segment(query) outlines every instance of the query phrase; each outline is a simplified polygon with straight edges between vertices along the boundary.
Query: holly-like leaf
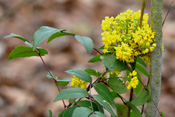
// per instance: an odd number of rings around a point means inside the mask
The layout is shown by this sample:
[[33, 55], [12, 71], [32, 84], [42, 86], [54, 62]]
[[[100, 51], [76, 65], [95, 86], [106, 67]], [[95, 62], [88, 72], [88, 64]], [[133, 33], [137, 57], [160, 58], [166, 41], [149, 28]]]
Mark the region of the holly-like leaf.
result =
[[138, 97], [137, 96], [134, 100], [133, 99], [131, 103], [135, 105], [135, 106], [144, 105], [146, 103], [150, 96], [150, 92], [147, 92], [144, 88]]
[[115, 93], [122, 94], [127, 92], [127, 90], [126, 86], [124, 82], [118, 78], [112, 78], [108, 80], [108, 83], [110, 87]]
[[9, 35], [3, 37], [6, 38], [12, 37], [17, 38], [21, 40], [29, 42], [28, 40], [21, 36], [13, 33], [12, 33]]
[[116, 57], [111, 55], [108, 55], [104, 56], [104, 63], [107, 68], [111, 71], [115, 71], [113, 70], [118, 69], [120, 71], [126, 70], [127, 68], [126, 64], [122, 61], [116, 59]]
[[88, 53], [93, 49], [94, 45], [92, 39], [88, 37], [77, 35], [75, 35], [76, 40], [83, 45], [86, 49]]
[[139, 57], [136, 58], [136, 62], [137, 62], [145, 67], [147, 67], [147, 66], [143, 59]]
[[89, 63], [100, 62], [102, 61], [100, 57], [102, 55], [98, 55], [92, 58], [88, 61]]
[[117, 114], [119, 117], [127, 117], [128, 115], [127, 116], [128, 112], [128, 107], [126, 105], [118, 103], [115, 104], [116, 108]]
[[132, 102], [127, 101], [126, 103], [131, 109], [136, 115], [137, 113], [137, 117], [142, 117], [141, 113], [140, 112], [136, 106], [131, 103]]
[[98, 111], [96, 111], [89, 116], [90, 117], [108, 117], [102, 113]]
[[63, 116], [64, 117], [72, 117], [72, 115], [74, 111], [77, 107], [78, 107], [80, 106], [76, 105], [74, 106], [73, 106], [64, 111]]
[[109, 104], [104, 98], [99, 95], [96, 94], [94, 95], [93, 96], [97, 102], [98, 102], [110, 113], [113, 117], [117, 117], [115, 113], [114, 114], [113, 110]]
[[75, 110], [73, 112], [72, 117], [88, 117], [92, 112], [92, 110], [88, 108], [84, 107], [79, 107], [75, 108]]
[[39, 28], [34, 34], [32, 38], [33, 44], [33, 50], [37, 49], [36, 48], [36, 47], [49, 38], [49, 37], [58, 32], [65, 31], [64, 29], [59, 29], [51, 27], [45, 26], [43, 26]]
[[80, 98], [87, 97], [88, 96], [88, 92], [85, 90], [81, 88], [67, 88], [69, 89], [64, 89], [60, 91], [54, 100], [54, 102], [60, 100], [67, 99], [71, 99]]
[[[84, 101], [80, 101], [79, 100], [78, 105], [82, 107], [86, 107], [91, 109], [92, 107], [91, 106], [91, 102], [87, 100], [82, 100]], [[93, 102], [92, 101], [93, 110], [95, 111], [99, 111], [98, 108], [98, 106]]]
[[47, 42], [48, 43], [55, 39], [56, 38], [66, 36], [74, 36], [76, 34], [71, 33], [61, 32], [57, 32], [55, 33], [49, 37], [49, 38]]
[[68, 79], [64, 80], [57, 80], [57, 84], [55, 85], [60, 86], [67, 86], [71, 80], [72, 79]]
[[49, 110], [49, 117], [52, 117], [52, 112], [49, 108], [48, 112]]
[[106, 100], [114, 107], [114, 101], [110, 91], [109, 90], [106, 86], [100, 83], [96, 83], [93, 85], [98, 94], [104, 98]]
[[136, 70], [140, 71], [142, 73], [146, 76], [149, 77], [149, 75], [146, 69], [140, 65], [136, 63]]
[[[29, 57], [34, 56], [39, 56], [37, 52], [36, 51], [32, 51], [34, 50], [30, 47], [22, 46], [17, 46], [9, 55], [8, 60], [11, 60], [17, 58]], [[41, 48], [37, 48], [37, 50], [40, 54], [40, 56], [45, 56], [43, 55], [48, 54], [47, 50]]]
[[86, 71], [88, 74], [98, 77], [102, 74], [101, 73], [93, 69], [85, 69], [87, 70], [83, 70]]
[[68, 70], [64, 72], [74, 75], [84, 81], [88, 82], [92, 82], [92, 77], [86, 72], [82, 70]]

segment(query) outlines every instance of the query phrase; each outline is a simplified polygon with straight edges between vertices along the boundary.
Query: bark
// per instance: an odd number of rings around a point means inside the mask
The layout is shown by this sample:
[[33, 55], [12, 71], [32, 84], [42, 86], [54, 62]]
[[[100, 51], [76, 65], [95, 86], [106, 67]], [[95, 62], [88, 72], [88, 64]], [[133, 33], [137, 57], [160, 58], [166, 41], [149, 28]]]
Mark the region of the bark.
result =
[[[157, 117], [159, 113], [155, 106], [156, 105], [158, 108], [160, 95], [161, 83], [161, 73], [162, 55], [162, 18], [163, 0], [151, 0], [151, 26], [153, 31], [157, 33], [156, 34], [155, 37], [157, 46], [154, 50], [151, 55], [151, 61], [150, 72], [150, 76], [149, 85], [151, 86], [151, 90], [152, 98], [153, 101], [147, 104], [146, 115], [146, 117]], [[155, 105], [154, 104], [155, 101]]]

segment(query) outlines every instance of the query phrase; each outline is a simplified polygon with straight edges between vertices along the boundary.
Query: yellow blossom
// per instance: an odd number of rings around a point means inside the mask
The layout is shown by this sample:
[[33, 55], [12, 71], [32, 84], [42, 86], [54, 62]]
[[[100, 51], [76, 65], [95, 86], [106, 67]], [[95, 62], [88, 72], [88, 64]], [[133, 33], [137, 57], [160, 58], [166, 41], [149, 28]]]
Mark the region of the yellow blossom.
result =
[[88, 82], [86, 82], [77, 77], [73, 75], [71, 86], [72, 87], [77, 87], [81, 88], [86, 89], [86, 84], [87, 86]]
[[148, 54], [153, 51], [156, 46], [155, 41], [155, 31], [154, 33], [148, 23], [149, 17], [147, 13], [146, 12], [143, 16], [142, 26], [140, 28], [140, 21], [141, 11], [134, 12], [130, 9], [125, 12], [120, 14], [114, 18], [115, 17], [105, 17], [105, 20], [103, 20], [101, 26], [104, 31], [101, 35], [104, 46], [103, 52], [106, 53], [112, 53], [117, 56], [115, 58], [123, 61], [130, 62], [130, 63], [134, 62], [135, 57], [142, 55], [143, 56], [147, 56], [148, 58]]
[[137, 77], [137, 72], [135, 70], [131, 73], [130, 73], [128, 77], [130, 79], [125, 83], [128, 84], [127, 89], [136, 88], [139, 82], [138, 78]]
[[120, 75], [122, 73], [117, 69], [113, 69], [115, 70], [110, 73], [113, 74]]

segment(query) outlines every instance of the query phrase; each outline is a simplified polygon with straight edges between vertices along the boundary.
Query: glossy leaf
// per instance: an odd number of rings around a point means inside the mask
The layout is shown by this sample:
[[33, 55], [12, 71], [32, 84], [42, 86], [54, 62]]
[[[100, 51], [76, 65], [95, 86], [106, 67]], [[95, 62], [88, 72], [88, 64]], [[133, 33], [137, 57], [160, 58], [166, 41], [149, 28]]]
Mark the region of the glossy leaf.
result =
[[12, 37], [20, 39], [20, 40], [30, 42], [28, 40], [21, 36], [13, 33], [12, 33], [9, 35], [3, 37], [6, 38]]
[[68, 70], [64, 72], [74, 75], [84, 81], [88, 82], [92, 82], [92, 77], [86, 72], [82, 70]]
[[164, 113], [162, 112], [160, 112], [161, 116], [161, 117], [165, 117]]
[[58, 117], [65, 117], [63, 116], [64, 112], [64, 111], [57, 116]]
[[136, 62], [137, 62], [145, 67], [147, 67], [147, 66], [143, 59], [139, 57], [136, 58]]
[[128, 107], [126, 105], [118, 103], [115, 104], [116, 108], [117, 114], [119, 117], [127, 117], [128, 115]]
[[76, 105], [74, 106], [73, 106], [64, 111], [63, 116], [64, 117], [72, 117], [72, 115], [74, 111], [77, 107], [80, 107]]
[[71, 99], [80, 98], [87, 97], [88, 96], [88, 92], [85, 90], [81, 88], [67, 88], [69, 89], [64, 89], [60, 91], [54, 100], [54, 102], [59, 100], [66, 99]]
[[122, 94], [127, 92], [127, 90], [126, 86], [124, 82], [118, 78], [110, 78], [108, 81], [108, 83], [110, 87], [115, 93]]
[[149, 95], [145, 89], [144, 88], [138, 97], [137, 97], [133, 100], [130, 102], [136, 106], [142, 105], [146, 104], [148, 99], [149, 99], [150, 95], [150, 93]]
[[97, 102], [98, 102], [109, 112], [112, 116], [116, 117], [116, 115], [113, 111], [113, 110], [109, 104], [104, 98], [99, 95], [96, 94], [94, 95], [93, 96]]
[[49, 110], [49, 117], [52, 117], [52, 112], [49, 108], [48, 112]]
[[57, 80], [57, 84], [55, 85], [60, 86], [67, 86], [71, 80], [72, 79], [68, 79], [64, 80]]
[[55, 39], [56, 38], [66, 36], [74, 36], [76, 34], [71, 33], [61, 32], [57, 32], [55, 33], [49, 37], [49, 38], [47, 42], [48, 43]]
[[66, 31], [63, 29], [58, 29], [51, 27], [45, 26], [43, 26], [39, 28], [34, 34], [32, 38], [33, 44], [33, 50], [35, 50], [38, 45], [39, 45], [46, 40], [51, 36], [56, 33], [62, 31]]
[[107, 117], [107, 116], [100, 112], [96, 111], [95, 110], [94, 114], [92, 114], [88, 117]]
[[134, 105], [130, 102], [126, 102], [126, 104], [130, 107], [132, 111], [135, 111], [133, 112], [137, 114], [137, 117], [142, 117], [141, 113], [140, 112], [135, 105]]
[[92, 112], [92, 110], [88, 108], [84, 107], [79, 107], [75, 108], [75, 110], [73, 112], [72, 117], [88, 117]]
[[[22, 46], [17, 46], [9, 55], [8, 60], [11, 60], [17, 58], [29, 57], [34, 56], [39, 56], [37, 52], [36, 51], [32, 51], [34, 50], [30, 47]], [[41, 56], [45, 56], [43, 55], [48, 54], [47, 50], [40, 48], [38, 48], [37, 51], [39, 51]]]
[[33, 45], [27, 41], [25, 41], [25, 44], [28, 45], [28, 46], [33, 48]]
[[104, 57], [104, 63], [107, 68], [111, 71], [115, 71], [113, 70], [118, 69], [120, 71], [126, 70], [127, 68], [126, 64], [122, 61], [117, 60], [115, 56], [107, 55], [105, 56]]
[[96, 101], [93, 102], [97, 105], [99, 112], [104, 113], [104, 110], [102, 106]]
[[106, 86], [100, 83], [95, 83], [93, 86], [97, 93], [110, 103], [113, 107], [115, 106], [114, 103], [114, 101], [110, 91], [109, 90]]
[[102, 55], [98, 55], [92, 58], [88, 61], [89, 63], [100, 62], [102, 61], [100, 57]]
[[86, 71], [88, 74], [98, 77], [102, 74], [101, 73], [93, 69], [85, 69], [87, 70], [83, 70]]
[[[90, 101], [86, 100], [82, 100], [84, 101], [80, 101], [79, 100], [78, 105], [82, 107], [86, 107], [91, 109], [92, 108], [91, 105]], [[95, 111], [99, 111], [98, 108], [98, 106], [93, 102], [92, 101], [93, 110]]]
[[136, 63], [136, 70], [140, 71], [142, 73], [146, 76], [149, 77], [149, 75], [146, 69], [140, 65]]
[[77, 35], [75, 35], [76, 40], [79, 42], [86, 48], [87, 52], [89, 52], [93, 49], [94, 45], [92, 39], [88, 37]]

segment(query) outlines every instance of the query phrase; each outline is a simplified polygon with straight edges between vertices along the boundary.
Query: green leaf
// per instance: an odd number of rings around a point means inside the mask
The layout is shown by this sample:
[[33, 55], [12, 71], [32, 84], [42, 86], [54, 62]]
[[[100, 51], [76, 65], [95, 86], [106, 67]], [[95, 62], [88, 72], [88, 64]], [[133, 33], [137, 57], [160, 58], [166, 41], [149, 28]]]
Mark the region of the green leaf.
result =
[[118, 69], [120, 71], [126, 70], [127, 68], [126, 64], [123, 62], [119, 60], [117, 60], [115, 56], [110, 55], [106, 55], [105, 57], [104, 55], [104, 63], [107, 68], [111, 71], [115, 71], [113, 70]]
[[126, 105], [118, 103], [115, 104], [116, 108], [117, 114], [119, 117], [127, 117], [128, 111], [128, 107]]
[[111, 89], [115, 92], [119, 94], [122, 94], [127, 92], [127, 90], [126, 86], [124, 82], [118, 78], [110, 78], [108, 81], [108, 83]]
[[[90, 101], [86, 100], [82, 100], [84, 101], [80, 101], [79, 100], [78, 105], [82, 107], [86, 107], [90, 109], [92, 108], [91, 105]], [[98, 108], [98, 106], [93, 102], [92, 101], [93, 110], [95, 111], [99, 111]]]
[[161, 113], [161, 117], [165, 117], [164, 113], [163, 112], [159, 112]]
[[60, 100], [67, 99], [71, 99], [80, 98], [87, 97], [88, 96], [88, 92], [85, 90], [81, 88], [67, 88], [69, 89], [64, 89], [60, 91], [54, 100], [54, 102]]
[[137, 62], [146, 67], [147, 67], [146, 63], [144, 62], [142, 58], [138, 57], [136, 58], [136, 62]]
[[136, 70], [140, 71], [142, 73], [146, 76], [149, 77], [149, 75], [146, 69], [140, 65], [136, 63]]
[[99, 111], [102, 113], [104, 113], [104, 110], [102, 106], [96, 101], [93, 102], [97, 105]]
[[86, 72], [82, 70], [68, 70], [64, 72], [74, 75], [84, 81], [88, 82], [92, 82], [92, 77]]
[[33, 45], [27, 41], [25, 41], [25, 44], [32, 48], [33, 48]]
[[98, 92], [97, 93], [110, 103], [113, 107], [115, 106], [113, 98], [108, 88], [104, 85], [100, 83], [97, 83], [93, 84], [94, 89]]
[[63, 116], [64, 112], [64, 111], [57, 116], [59, 117], [65, 117]]
[[76, 40], [80, 43], [86, 48], [87, 52], [89, 52], [93, 49], [94, 45], [92, 39], [88, 37], [77, 35], [75, 35]]
[[134, 105], [130, 102], [127, 101], [126, 104], [130, 107], [133, 112], [137, 114], [137, 117], [142, 117], [141, 113], [140, 112], [135, 105]]
[[74, 111], [77, 107], [78, 107], [80, 106], [76, 105], [74, 106], [73, 106], [64, 111], [63, 116], [64, 117], [72, 117], [72, 115]]
[[60, 86], [67, 86], [71, 80], [72, 79], [68, 79], [64, 80], [57, 80], [57, 84], [55, 85]]
[[94, 95], [93, 96], [97, 102], [98, 102], [109, 112], [112, 116], [116, 117], [116, 115], [113, 111], [113, 110], [109, 104], [104, 98], [99, 95], [96, 94]]
[[64, 36], [74, 36], [76, 34], [71, 33], [61, 32], [57, 32], [55, 33], [49, 37], [48, 41], [46, 42], [48, 43], [52, 41], [53, 39]]
[[[34, 56], [39, 56], [37, 52], [36, 51], [32, 51], [34, 50], [30, 47], [22, 46], [17, 46], [9, 55], [8, 60], [11, 60], [17, 58], [29, 57]], [[41, 56], [44, 56], [45, 54], [49, 54], [48, 53], [45, 49], [39, 48], [36, 50], [39, 51]]]
[[130, 102], [136, 106], [143, 105], [146, 103], [147, 103], [148, 98], [149, 100], [150, 94], [149, 95], [145, 89], [142, 89], [142, 91], [138, 97], [137, 97], [133, 100]]
[[52, 117], [52, 112], [49, 108], [48, 112], [49, 110], [49, 116]]
[[93, 69], [85, 69], [87, 70], [83, 70], [85, 71], [89, 74], [97, 77], [100, 77], [101, 73]]
[[94, 114], [92, 114], [88, 117], [107, 117], [107, 116], [100, 112], [96, 111], [95, 110]]
[[13, 33], [9, 34], [11, 35], [4, 36], [4, 38], [14, 37], [24, 41], [30, 42], [28, 40], [21, 36]]
[[92, 110], [88, 108], [84, 107], [77, 107], [74, 111], [72, 115], [72, 117], [89, 117], [89, 116], [92, 112]]
[[130, 113], [130, 117], [137, 117], [137, 114], [133, 111], [131, 112]]
[[89, 63], [100, 62], [102, 61], [100, 57], [102, 55], [98, 55], [92, 58], [88, 61]]
[[46, 40], [55, 33], [62, 31], [66, 31], [63, 29], [58, 29], [46, 26], [43, 26], [39, 28], [34, 34], [32, 38], [33, 44], [33, 50], [35, 50], [38, 45], [39, 45]]
[[143, 83], [139, 82], [143, 80], [141, 78], [139, 72], [137, 72], [137, 76], [139, 80], [138, 86], [137, 84], [137, 86], [134, 90], [134, 93], [137, 97], [141, 92], [142, 88], [142, 84]]

